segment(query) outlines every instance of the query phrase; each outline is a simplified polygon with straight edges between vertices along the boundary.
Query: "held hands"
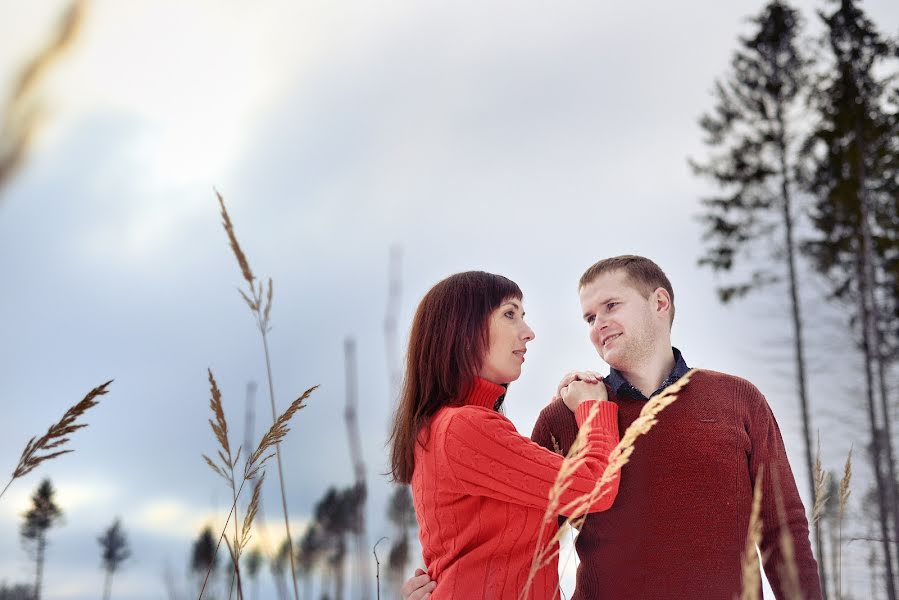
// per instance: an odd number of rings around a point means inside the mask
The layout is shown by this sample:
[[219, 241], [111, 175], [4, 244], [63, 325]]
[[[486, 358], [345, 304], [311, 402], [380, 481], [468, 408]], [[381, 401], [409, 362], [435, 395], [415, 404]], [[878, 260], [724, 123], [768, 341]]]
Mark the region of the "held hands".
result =
[[574, 412], [579, 404], [586, 400], [608, 400], [607, 391], [602, 381], [602, 376], [593, 371], [572, 371], [565, 375], [559, 385], [554, 399], [561, 398], [569, 409]]
[[437, 584], [429, 578], [426, 572], [419, 568], [415, 570], [415, 575], [404, 583], [401, 589], [403, 600], [424, 600], [430, 597]]

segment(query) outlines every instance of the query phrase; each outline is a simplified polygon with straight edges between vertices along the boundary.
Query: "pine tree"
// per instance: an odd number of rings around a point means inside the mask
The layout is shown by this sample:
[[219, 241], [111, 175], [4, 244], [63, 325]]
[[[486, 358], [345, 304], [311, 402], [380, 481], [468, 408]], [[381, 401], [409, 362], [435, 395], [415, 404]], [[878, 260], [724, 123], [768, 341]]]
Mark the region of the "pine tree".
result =
[[251, 580], [253, 588], [253, 596], [254, 600], [258, 597], [258, 576], [264, 560], [264, 557], [261, 551], [258, 547], [254, 547], [248, 552], [244, 558], [245, 559], [247, 576]]
[[[696, 173], [709, 178], [723, 190], [723, 195], [702, 200], [705, 210], [701, 218], [705, 226], [704, 240], [710, 244], [698, 262], [718, 272], [733, 270], [741, 259], [752, 265], [752, 271], [746, 280], [718, 288], [719, 299], [724, 303], [785, 280], [789, 300], [797, 394], [800, 406], [804, 452], [811, 504], [815, 502], [810, 414], [807, 387], [802, 313], [799, 293], [798, 260], [799, 249], [796, 239], [796, 170], [798, 143], [797, 111], [801, 106], [808, 79], [808, 62], [798, 48], [801, 23], [799, 13], [784, 2], [774, 0], [766, 5], [759, 16], [752, 19], [755, 29], [753, 37], [742, 38], [731, 62], [732, 70], [725, 81], [716, 82], [715, 93], [717, 104], [713, 113], [705, 115], [700, 121], [712, 154], [706, 164], [692, 163]], [[820, 527], [817, 523], [814, 530], [822, 592], [827, 598], [827, 581]], [[761, 250], [767, 262], [747, 260], [753, 250]]]
[[826, 45], [832, 56], [832, 65], [822, 74], [813, 97], [817, 123], [806, 145], [806, 155], [810, 157], [805, 186], [817, 199], [810, 212], [815, 235], [803, 245], [818, 270], [829, 278], [832, 296], [850, 307], [850, 324], [864, 359], [865, 401], [871, 444], [888, 599], [897, 600], [893, 555], [899, 547], [890, 544], [890, 536], [899, 539], [899, 503], [886, 378], [890, 356], [896, 354], [886, 346], [897, 338], [886, 334], [896, 313], [897, 294], [895, 269], [897, 232], [899, 225], [896, 199], [899, 195], [896, 161], [897, 139], [896, 106], [888, 101], [889, 90], [882, 73], [894, 61], [894, 45], [884, 39], [854, 0], [831, 1], [833, 12], [821, 15], [826, 27]]
[[206, 526], [201, 532], [192, 547], [190, 570], [196, 575], [199, 590], [208, 571], [214, 576], [217, 564], [216, 547], [217, 539], [210, 525]]
[[55, 491], [49, 479], [45, 479], [41, 483], [32, 497], [32, 507], [24, 514], [24, 522], [21, 528], [20, 533], [23, 543], [33, 551], [35, 559], [36, 571], [34, 590], [34, 600], [40, 600], [46, 547], [47, 547], [47, 532], [62, 516], [62, 512], [55, 502]]
[[312, 596], [312, 586], [314, 573], [319, 560], [324, 549], [324, 543], [321, 530], [317, 523], [311, 523], [307, 528], [300, 542], [297, 552], [297, 561], [303, 574], [305, 584], [304, 587], [304, 597], [311, 600]]
[[98, 540], [102, 550], [101, 556], [103, 567], [106, 573], [103, 598], [106, 600], [110, 599], [113, 574], [120, 569], [122, 563], [129, 558], [131, 554], [126, 537], [122, 528], [120, 520], [117, 518]]
[[417, 525], [417, 521], [409, 485], [396, 485], [388, 505], [388, 518], [393, 525], [395, 533], [393, 542], [390, 549], [388, 560], [388, 570], [391, 587], [397, 589], [391, 591], [398, 592], [409, 562], [409, 545], [410, 529]]

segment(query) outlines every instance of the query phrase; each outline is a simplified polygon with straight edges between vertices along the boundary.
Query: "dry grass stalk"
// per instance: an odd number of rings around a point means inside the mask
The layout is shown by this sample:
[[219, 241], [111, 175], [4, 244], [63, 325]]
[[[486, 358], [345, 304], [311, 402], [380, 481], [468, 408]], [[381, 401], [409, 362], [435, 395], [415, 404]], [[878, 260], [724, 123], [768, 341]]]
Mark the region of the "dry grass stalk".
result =
[[829, 478], [829, 474], [823, 470], [820, 453], [820, 433], [818, 439], [814, 471], [814, 489], [815, 497], [811, 521], [810, 525], [814, 526], [819, 520], [823, 514], [826, 503], [829, 498], [826, 491]]
[[[228, 427], [223, 408], [220, 391], [210, 369], [208, 369], [208, 378], [210, 385], [210, 407], [216, 420], [209, 419], [209, 423], [221, 448], [217, 452], [222, 463], [221, 467], [215, 464], [207, 455], [203, 455], [204, 460], [214, 471], [225, 479], [231, 489], [235, 507], [234, 530], [234, 546], [232, 553], [234, 568], [234, 574], [237, 580], [238, 594], [238, 600], [242, 600], [243, 594], [240, 581], [239, 562], [241, 545], [238, 530], [238, 517], [236, 510], [238, 495], [235, 484], [234, 467], [239, 458], [241, 448], [239, 447], [236, 456], [232, 457], [228, 433]], [[232, 587], [235, 580], [232, 579]]]
[[[677, 399], [677, 394], [689, 381], [696, 370], [692, 369], [645, 404], [639, 416], [633, 421], [610, 454], [609, 462], [603, 473], [590, 492], [575, 499], [564, 506], [560, 506], [561, 495], [570, 485], [570, 477], [584, 461], [581, 451], [584, 446], [589, 426], [581, 428], [562, 465], [550, 492], [548, 509], [544, 514], [543, 524], [534, 553], [528, 576], [520, 597], [526, 598], [537, 572], [549, 564], [559, 551], [559, 543], [567, 525], [579, 530], [587, 518], [589, 507], [609, 493], [608, 485], [629, 460], [637, 438], [648, 433], [658, 421], [658, 415]], [[543, 542], [543, 532], [549, 524], [554, 523], [558, 514], [568, 515], [566, 520], [549, 541]], [[598, 408], [594, 407], [585, 423], [590, 421]]]
[[26, 64], [19, 75], [2, 109], [2, 124], [0, 124], [0, 190], [7, 183], [22, 164], [40, 125], [42, 112], [33, 97], [41, 81], [52, 66], [71, 45], [81, 28], [86, 10], [87, 0], [75, 0], [64, 13], [54, 33], [45, 44]]
[[261, 476], [255, 482], [250, 502], [244, 520], [240, 537], [240, 544], [238, 548], [238, 555], [245, 549], [252, 536], [251, 535], [252, 526], [258, 511], [260, 499], [260, 493], [265, 476], [264, 471]]
[[58, 450], [69, 441], [69, 435], [81, 428], [86, 427], [87, 423], [80, 423], [76, 424], [76, 420], [83, 415], [89, 409], [99, 403], [98, 397], [107, 393], [107, 387], [113, 382], [111, 380], [93, 389], [79, 402], [68, 409], [59, 422], [51, 426], [44, 435], [39, 438], [32, 437], [28, 442], [12, 475], [10, 480], [0, 494], [1, 498], [15, 479], [25, 476], [43, 462], [73, 451], [72, 449]]
[[844, 475], [840, 482], [839, 487], [838, 532], [837, 557], [837, 600], [842, 599], [841, 586], [841, 557], [842, 535], [842, 525], [845, 509], [849, 499], [850, 493], [850, 485], [852, 473], [851, 465], [852, 453], [851, 446], [847, 457], [844, 469]]
[[[259, 498], [264, 472], [260, 472], [265, 463], [274, 455], [270, 450], [282, 440], [290, 430], [288, 426], [290, 419], [301, 409], [305, 407], [305, 402], [318, 385], [306, 390], [300, 397], [293, 401], [286, 411], [280, 416], [261, 439], [259, 444], [246, 462], [242, 480], [234, 495], [234, 499], [216, 546], [216, 554], [225, 535], [228, 526], [237, 509], [237, 500], [240, 496], [246, 482], [258, 478], [254, 487], [253, 496], [243, 523], [243, 535], [235, 535], [235, 543], [233, 547], [229, 544], [232, 558], [236, 555], [238, 560], [240, 553], [246, 545], [252, 525], [259, 506]], [[214, 431], [219, 430], [227, 432], [227, 425], [218, 395], [218, 406], [211, 402], [212, 408], [218, 422], [220, 410], [223, 426], [219, 423], [210, 421]], [[208, 457], [203, 455], [208, 465], [218, 474], [228, 478]], [[198, 598], [201, 600], [211, 573], [211, 566], [207, 573]], [[217, 389], [210, 372], [211, 388]], [[235, 562], [235, 570], [239, 569], [239, 563]], [[220, 438], [219, 443], [223, 445]], [[234, 463], [238, 462], [236, 457]]]
[[[215, 192], [220, 206], [223, 225], [231, 247], [249, 289], [249, 293], [239, 289], [241, 295], [253, 313], [262, 339], [264, 352], [271, 409], [273, 423], [277, 424], [275, 400], [270, 354], [267, 341], [267, 334], [270, 330], [270, 314], [273, 296], [273, 283], [271, 278], [268, 279], [268, 292], [264, 295], [264, 285], [260, 280], [258, 287], [254, 284], [255, 279], [245, 254], [239, 244], [222, 196], [216, 189]], [[287, 543], [292, 546], [292, 541], [284, 481], [282, 460], [279, 443], [275, 441], [274, 452], [277, 461], [282, 507]], [[297, 585], [297, 570], [293, 552], [288, 552], [293, 584], [294, 600], [300, 600]]]
[[764, 467], [762, 464], [758, 470], [754, 487], [753, 500], [742, 564], [742, 591], [739, 600], [760, 600], [760, 568], [757, 549], [762, 537], [763, 523], [760, 515], [762, 494], [762, 485], [764, 474]]
[[799, 578], [798, 566], [796, 562], [794, 542], [787, 523], [786, 511], [784, 505], [783, 496], [780, 490], [780, 483], [775, 470], [772, 479], [775, 495], [775, 502], [780, 526], [779, 545], [781, 553], [781, 558], [778, 568], [779, 575], [783, 583], [782, 585], [786, 600], [804, 600]]
[[561, 455], [563, 454], [561, 450], [561, 448], [558, 442], [555, 437], [551, 434], [550, 435], [552, 444], [554, 452]]

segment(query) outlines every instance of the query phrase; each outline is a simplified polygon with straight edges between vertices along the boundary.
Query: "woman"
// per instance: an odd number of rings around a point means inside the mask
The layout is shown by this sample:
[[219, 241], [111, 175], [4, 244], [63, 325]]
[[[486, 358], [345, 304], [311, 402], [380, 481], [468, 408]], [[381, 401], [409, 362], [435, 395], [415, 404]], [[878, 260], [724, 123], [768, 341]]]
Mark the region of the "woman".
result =
[[[527, 345], [535, 336], [524, 320], [521, 289], [507, 278], [483, 272], [466, 272], [450, 276], [433, 287], [423, 298], [414, 317], [409, 342], [404, 386], [391, 435], [392, 475], [397, 482], [411, 483], [427, 574], [438, 583], [431, 600], [458, 598], [518, 599], [526, 583], [540, 532], [554, 532], [555, 524], [542, 521], [563, 458], [519, 435], [512, 423], [499, 412], [505, 397], [507, 384], [519, 378]], [[573, 474], [561, 499], [562, 506], [590, 492], [600, 477], [618, 440], [616, 404], [609, 402], [602, 382], [574, 381], [563, 393], [563, 399], [582, 427], [595, 406], [584, 451], [585, 460]], [[558, 584], [556, 561], [537, 572], [527, 598], [544, 600], [555, 597]], [[590, 513], [609, 509], [618, 490], [617, 475], [606, 494], [589, 508]]]

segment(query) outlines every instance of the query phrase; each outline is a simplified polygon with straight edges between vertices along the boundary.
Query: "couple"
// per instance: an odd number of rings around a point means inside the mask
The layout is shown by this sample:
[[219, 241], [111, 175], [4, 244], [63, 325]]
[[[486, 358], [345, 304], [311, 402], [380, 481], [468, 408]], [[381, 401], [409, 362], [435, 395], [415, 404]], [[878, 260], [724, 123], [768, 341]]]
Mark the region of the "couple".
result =
[[[598, 261], [580, 277], [579, 298], [592, 343], [612, 371], [602, 383], [594, 372], [572, 372], [562, 380], [553, 401], [540, 413], [530, 441], [516, 433], [513, 425], [499, 413], [508, 383], [518, 378], [525, 347], [534, 335], [524, 321], [520, 289], [506, 278], [482, 273], [457, 274], [436, 285], [422, 300], [413, 322], [408, 352], [405, 385], [391, 438], [393, 478], [412, 485], [427, 573], [418, 574], [403, 585], [403, 599], [517, 599], [527, 577], [543, 514], [561, 457], [552, 450], [568, 451], [587, 415], [592, 414], [583, 461], [566, 493], [570, 498], [591, 490], [619, 436], [636, 417], [647, 400], [688, 371], [685, 360], [669, 341], [675, 299], [669, 280], [656, 264], [643, 257], [623, 256]], [[575, 544], [580, 561], [573, 600], [622, 599], [729, 600], [739, 595], [742, 585], [741, 565], [756, 475], [763, 465], [760, 545], [765, 571], [777, 598], [785, 598], [786, 580], [778, 538], [782, 522], [792, 536], [795, 563], [804, 597], [817, 600], [821, 593], [805, 515], [776, 421], [764, 397], [748, 380], [712, 371], [699, 369], [649, 433], [638, 440], [630, 460], [585, 521]], [[529, 597], [538, 600], [558, 598], [555, 563], [539, 572]]]

